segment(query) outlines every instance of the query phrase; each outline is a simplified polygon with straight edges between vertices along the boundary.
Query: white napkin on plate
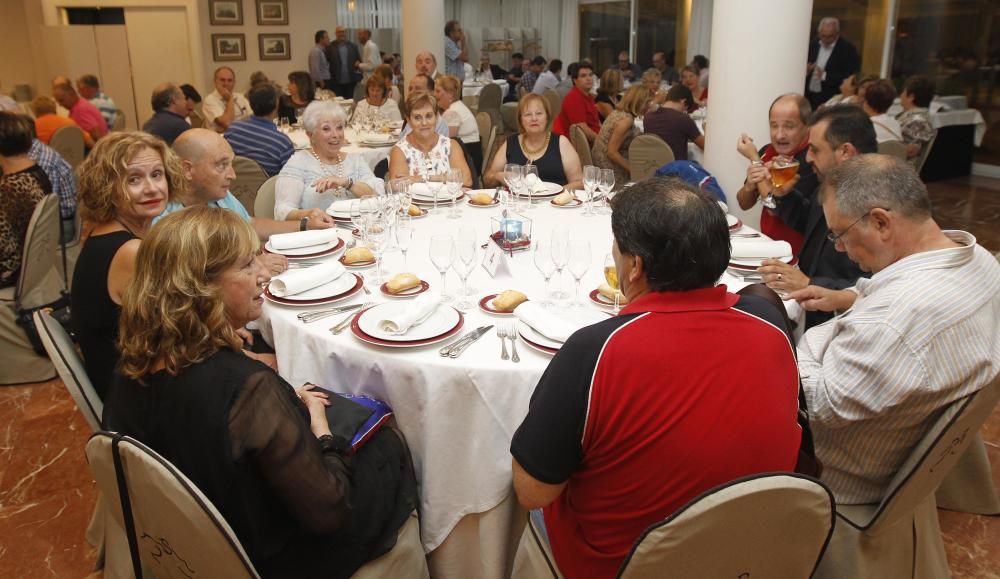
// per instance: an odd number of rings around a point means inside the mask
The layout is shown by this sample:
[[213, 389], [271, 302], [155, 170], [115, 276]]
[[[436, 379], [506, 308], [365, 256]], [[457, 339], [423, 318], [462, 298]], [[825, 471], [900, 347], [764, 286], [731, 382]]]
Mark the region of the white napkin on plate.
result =
[[338, 261], [335, 260], [305, 268], [287, 271], [273, 278], [270, 282], [269, 289], [272, 294], [278, 297], [284, 297], [297, 294], [312, 289], [330, 282], [338, 278], [346, 272], [345, 267]]
[[277, 251], [300, 248], [333, 242], [338, 239], [338, 231], [334, 228], [329, 229], [304, 231], [271, 235], [269, 241], [272, 248]]
[[792, 250], [790, 244], [784, 241], [732, 241], [732, 259], [755, 259], [787, 257], [792, 255]]
[[377, 328], [389, 334], [398, 335], [405, 334], [410, 328], [423, 322], [433, 314], [441, 303], [441, 295], [437, 293], [426, 293], [407, 303], [393, 304], [393, 307], [384, 307], [382, 319], [377, 322]]
[[541, 334], [550, 339], [560, 342], [565, 342], [579, 327], [567, 322], [544, 309], [539, 303], [527, 301], [516, 307], [513, 313], [516, 318], [525, 323]]
[[358, 200], [352, 198], [350, 199], [342, 199], [334, 201], [327, 209], [328, 212], [334, 212], [346, 215], [350, 215], [351, 206], [352, 202]]

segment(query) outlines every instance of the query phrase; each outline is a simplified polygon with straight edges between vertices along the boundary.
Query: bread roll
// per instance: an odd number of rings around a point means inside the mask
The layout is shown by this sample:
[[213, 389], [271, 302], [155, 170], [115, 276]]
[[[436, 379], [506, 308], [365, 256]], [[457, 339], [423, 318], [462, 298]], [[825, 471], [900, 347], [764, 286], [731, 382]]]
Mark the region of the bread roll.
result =
[[494, 199], [490, 194], [484, 192], [480, 192], [470, 197], [470, 203], [477, 205], [488, 205], [492, 203]]
[[344, 254], [343, 259], [343, 263], [348, 265], [352, 264], [372, 262], [375, 259], [373, 254], [370, 249], [366, 247], [359, 246], [348, 250]]
[[627, 303], [627, 299], [625, 298], [623, 294], [612, 288], [606, 283], [601, 283], [597, 289], [599, 294], [603, 296], [609, 300], [613, 302], [615, 298], [615, 292], [619, 293], [619, 305]]
[[519, 305], [528, 299], [526, 295], [521, 292], [514, 290], [505, 290], [492, 300], [493, 307], [498, 311], [505, 312], [511, 312]]
[[575, 200], [575, 197], [573, 193], [569, 191], [564, 191], [553, 199], [553, 203], [557, 205], [563, 206], [568, 204]]
[[407, 211], [409, 215], [413, 217], [417, 217], [422, 216], [423, 212], [417, 205], [410, 204]]
[[386, 284], [388, 292], [393, 294], [397, 294], [419, 286], [421, 281], [415, 274], [409, 273], [401, 273], [390, 279]]

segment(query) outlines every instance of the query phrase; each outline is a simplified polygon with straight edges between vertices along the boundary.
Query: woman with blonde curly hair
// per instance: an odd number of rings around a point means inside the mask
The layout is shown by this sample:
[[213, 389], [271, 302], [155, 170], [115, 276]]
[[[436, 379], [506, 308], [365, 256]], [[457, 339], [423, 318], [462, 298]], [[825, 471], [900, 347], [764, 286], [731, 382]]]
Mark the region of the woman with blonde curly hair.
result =
[[167, 458], [191, 479], [228, 521], [261, 577], [348, 577], [367, 561], [387, 552], [396, 542], [397, 532], [416, 507], [416, 483], [405, 442], [391, 425], [379, 430], [354, 454], [347, 439], [332, 434], [326, 411], [331, 399], [308, 383], [296, 391], [270, 368], [242, 353], [237, 330], [261, 314], [263, 286], [271, 277], [256, 258], [260, 242], [252, 227], [232, 212], [204, 206], [192, 206], [162, 218], [143, 241], [137, 255], [134, 279], [123, 295], [120, 326], [121, 374], [104, 402], [103, 427], [137, 438]]
[[179, 159], [162, 140], [143, 132], [116, 132], [101, 139], [78, 169], [80, 203], [82, 216], [90, 230], [77, 261], [73, 278], [71, 320], [81, 347], [87, 373], [97, 393], [103, 397], [110, 383], [119, 356], [115, 346], [122, 293], [132, 276], [136, 253], [154, 218], [163, 212], [169, 198], [187, 189]]

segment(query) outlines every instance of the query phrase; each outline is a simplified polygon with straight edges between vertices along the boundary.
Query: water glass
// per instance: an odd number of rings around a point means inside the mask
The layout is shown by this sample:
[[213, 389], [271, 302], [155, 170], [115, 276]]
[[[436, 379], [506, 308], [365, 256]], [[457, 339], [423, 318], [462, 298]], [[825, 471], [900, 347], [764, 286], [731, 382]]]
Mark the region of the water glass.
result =
[[598, 188], [603, 195], [603, 199], [598, 213], [607, 215], [611, 213], [610, 201], [612, 196], [612, 191], [615, 184], [615, 172], [611, 169], [601, 169], [600, 176], [598, 183]]
[[462, 186], [464, 179], [464, 174], [462, 170], [458, 169], [452, 169], [448, 171], [446, 178], [446, 187], [451, 199], [451, 210], [447, 218], [454, 219], [461, 218], [461, 212], [457, 205], [457, 200], [462, 190]]
[[582, 213], [585, 215], [594, 215], [592, 200], [596, 189], [600, 180], [601, 168], [591, 165], [586, 165], [583, 170], [583, 183], [587, 205]]
[[382, 257], [388, 244], [390, 243], [390, 226], [387, 219], [388, 216], [382, 212], [377, 212], [372, 217], [371, 223], [367, 229], [367, 244], [374, 254], [376, 259], [376, 274], [372, 281], [374, 285], [378, 286], [385, 282], [381, 269]]
[[441, 284], [440, 293], [442, 302], [449, 303], [454, 299], [446, 293], [446, 275], [448, 270], [455, 258], [455, 244], [452, 236], [444, 235], [436, 235], [431, 237], [429, 248], [429, 255], [433, 264], [440, 274]]
[[395, 232], [395, 237], [396, 243], [403, 255], [404, 263], [405, 268], [407, 261], [407, 252], [412, 242], [413, 232], [411, 216], [405, 213], [397, 217]]
[[467, 290], [467, 280], [475, 266], [476, 257], [477, 251], [475, 238], [460, 235], [455, 242], [457, 259], [454, 259], [452, 265], [462, 282], [461, 298], [455, 306], [460, 311], [466, 311], [474, 307]]
[[550, 281], [556, 270], [556, 266], [552, 259], [552, 254], [550, 245], [534, 241], [532, 245], [533, 258], [536, 267], [543, 277], [545, 283], [543, 300], [540, 305], [544, 308], [548, 308], [552, 306], [550, 285]]
[[572, 308], [583, 308], [583, 303], [580, 299], [580, 283], [582, 278], [589, 268], [592, 257], [589, 242], [585, 240], [573, 240], [568, 243], [568, 267], [575, 280], [575, 298]]
[[[568, 247], [568, 230], [564, 227], [559, 227], [554, 230], [550, 243], [550, 254], [557, 273], [557, 281], [561, 278], [564, 269], [568, 263], [569, 258]], [[557, 288], [553, 293], [554, 298], [559, 299], [567, 297], [567, 294]]]

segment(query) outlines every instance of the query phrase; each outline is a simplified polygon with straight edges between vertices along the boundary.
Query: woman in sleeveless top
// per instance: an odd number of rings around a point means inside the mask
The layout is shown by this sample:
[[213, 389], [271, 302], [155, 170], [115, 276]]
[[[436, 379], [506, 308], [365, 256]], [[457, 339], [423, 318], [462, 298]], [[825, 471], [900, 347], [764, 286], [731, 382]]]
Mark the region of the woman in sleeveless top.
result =
[[518, 106], [518, 134], [510, 136], [498, 149], [484, 177], [484, 187], [503, 186], [503, 172], [506, 164], [511, 163], [522, 165], [531, 164], [537, 167], [540, 181], [556, 183], [570, 190], [582, 188], [582, 168], [579, 156], [568, 139], [551, 132], [551, 116], [547, 100], [539, 95], [530, 92], [522, 97]]
[[644, 85], [633, 85], [622, 98], [616, 110], [605, 120], [595, 141], [592, 153], [594, 165], [606, 169], [612, 169], [615, 174], [615, 184], [619, 187], [631, 180], [628, 150], [632, 141], [640, 132], [634, 121], [646, 111], [652, 96]]
[[407, 98], [405, 107], [408, 124], [413, 130], [395, 144], [390, 153], [388, 179], [409, 178], [414, 181], [442, 180], [450, 169], [460, 169], [463, 173], [463, 187], [472, 187], [472, 175], [460, 145], [452, 139], [440, 135], [435, 131], [438, 120], [437, 102], [434, 96], [426, 92], [414, 92]]
[[78, 259], [73, 276], [71, 320], [81, 348], [87, 373], [97, 393], [103, 398], [111, 381], [119, 356], [116, 346], [121, 297], [132, 276], [136, 252], [153, 219], [164, 211], [168, 198], [187, 188], [180, 161], [162, 140], [141, 132], [117, 132], [101, 138], [79, 169], [79, 195], [83, 218], [92, 228]]

